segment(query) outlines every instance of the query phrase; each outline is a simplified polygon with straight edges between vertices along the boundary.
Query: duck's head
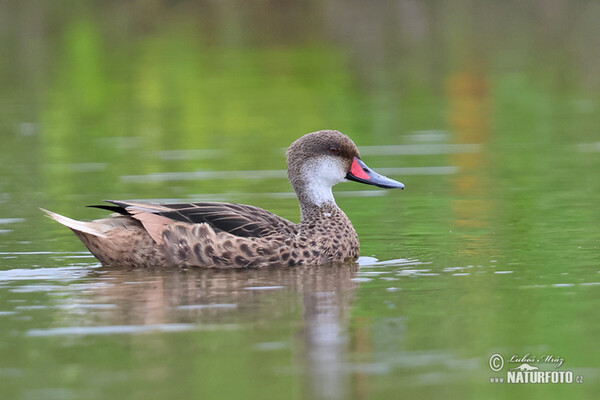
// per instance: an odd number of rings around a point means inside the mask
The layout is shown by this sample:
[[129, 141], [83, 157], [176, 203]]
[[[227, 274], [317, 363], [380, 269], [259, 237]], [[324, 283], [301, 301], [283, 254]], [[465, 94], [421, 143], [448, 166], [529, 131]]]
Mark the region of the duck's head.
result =
[[304, 135], [291, 144], [287, 151], [288, 177], [301, 202], [308, 203], [320, 206], [328, 202], [334, 203], [331, 189], [335, 184], [349, 180], [377, 186], [383, 188], [404, 188], [404, 184], [376, 173], [361, 160], [357, 147], [349, 137], [335, 130], [323, 130]]

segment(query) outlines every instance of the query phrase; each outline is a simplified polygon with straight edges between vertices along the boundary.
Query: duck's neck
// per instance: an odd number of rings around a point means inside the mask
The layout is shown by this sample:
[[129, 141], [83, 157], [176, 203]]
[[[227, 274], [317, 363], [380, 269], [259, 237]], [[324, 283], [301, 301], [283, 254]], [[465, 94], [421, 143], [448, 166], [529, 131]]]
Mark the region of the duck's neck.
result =
[[331, 212], [339, 209], [336, 204], [332, 191], [332, 187], [336, 184], [344, 180], [345, 173], [337, 162], [327, 157], [312, 158], [309, 162], [300, 163], [295, 160], [288, 160], [288, 176], [291, 184], [295, 191], [299, 201], [301, 210], [301, 221], [304, 222], [314, 218], [324, 212]]
[[332, 188], [329, 186], [304, 185], [295, 189], [299, 201], [301, 213], [301, 222], [306, 222], [322, 216], [336, 212], [340, 210], [336, 203], [332, 193]]

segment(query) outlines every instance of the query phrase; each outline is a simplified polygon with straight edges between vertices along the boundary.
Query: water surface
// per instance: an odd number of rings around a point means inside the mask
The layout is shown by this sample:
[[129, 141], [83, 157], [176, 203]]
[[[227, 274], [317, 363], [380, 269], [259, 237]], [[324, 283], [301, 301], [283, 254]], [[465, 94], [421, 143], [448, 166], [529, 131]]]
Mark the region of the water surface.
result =
[[[600, 120], [598, 23], [600, 9], [592, 2], [444, 2], [380, 1], [368, 6], [335, 2], [235, 3], [140, 2], [128, 4], [84, 1], [66, 12], [61, 1], [1, 3], [0, 45], [5, 55], [0, 61], [0, 385], [3, 399], [163, 399], [167, 398], [348, 399], [435, 398], [597, 398], [600, 357], [594, 346], [600, 334], [600, 178]], [[336, 199], [355, 225], [361, 241], [361, 259], [355, 265], [232, 271], [102, 268], [70, 231], [43, 216], [38, 206], [86, 220], [106, 215], [103, 211], [82, 207], [106, 199], [149, 199], [157, 201], [228, 201], [257, 205], [297, 222], [298, 206], [285, 175], [284, 148], [301, 135], [322, 128], [340, 129], [355, 140], [367, 165], [406, 184], [405, 191], [386, 191], [349, 182], [335, 188]], [[581, 385], [512, 385], [489, 383], [519, 363], [508, 363], [499, 374], [490, 369], [489, 358], [493, 354], [550, 356], [565, 359], [560, 368], [585, 378]], [[554, 370], [552, 363], [539, 363], [540, 370]]]

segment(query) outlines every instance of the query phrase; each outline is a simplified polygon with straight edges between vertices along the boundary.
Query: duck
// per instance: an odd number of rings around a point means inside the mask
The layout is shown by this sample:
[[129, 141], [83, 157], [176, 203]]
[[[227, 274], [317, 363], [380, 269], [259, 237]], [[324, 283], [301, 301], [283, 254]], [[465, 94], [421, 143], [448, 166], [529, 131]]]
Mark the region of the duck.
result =
[[303, 135], [291, 144], [286, 152], [287, 176], [300, 204], [300, 223], [294, 223], [271, 212], [251, 205], [215, 202], [181, 203], [176, 204], [129, 201], [105, 200], [106, 204], [88, 206], [113, 212], [109, 217], [87, 222], [72, 219], [45, 209], [41, 209], [53, 220], [71, 229], [93, 255], [105, 266], [150, 267], [256, 268], [270, 266], [296, 266], [354, 262], [358, 259], [360, 246], [357, 234], [350, 220], [335, 202], [331, 187], [341, 182], [352, 181], [388, 189], [404, 189], [404, 184], [376, 173], [362, 161], [357, 147], [347, 135], [335, 130], [321, 130]]

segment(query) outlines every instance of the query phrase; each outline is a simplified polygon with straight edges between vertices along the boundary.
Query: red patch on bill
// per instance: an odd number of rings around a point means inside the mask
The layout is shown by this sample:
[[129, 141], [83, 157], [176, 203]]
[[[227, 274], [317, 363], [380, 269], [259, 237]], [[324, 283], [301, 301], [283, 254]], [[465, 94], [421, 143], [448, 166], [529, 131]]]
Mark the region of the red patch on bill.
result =
[[354, 158], [352, 164], [351, 163], [350, 173], [355, 177], [365, 180], [369, 180], [371, 177], [366, 173], [364, 171], [361, 165], [358, 163], [357, 158]]

